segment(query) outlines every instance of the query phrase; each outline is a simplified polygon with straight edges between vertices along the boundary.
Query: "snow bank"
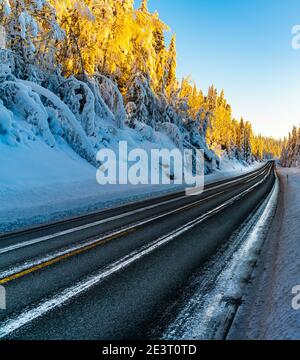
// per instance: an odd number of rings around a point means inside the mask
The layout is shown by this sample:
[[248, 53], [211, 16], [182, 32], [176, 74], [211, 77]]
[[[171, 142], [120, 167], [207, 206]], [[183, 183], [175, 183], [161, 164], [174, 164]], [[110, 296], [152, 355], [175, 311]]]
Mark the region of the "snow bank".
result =
[[[96, 169], [71, 149], [67, 143], [60, 144], [53, 148], [49, 147], [38, 137], [34, 142], [27, 144], [20, 144], [16, 147], [7, 146], [4, 142], [0, 140], [0, 204], [0, 233], [33, 225], [61, 219], [109, 207], [143, 198], [149, 197], [178, 189], [176, 186], [148, 186], [112, 185], [100, 186], [96, 181]], [[124, 139], [128, 134], [123, 134]]]
[[253, 162], [252, 164], [248, 164], [244, 162], [241, 162], [235, 158], [231, 159], [224, 153], [220, 158], [220, 162], [219, 169], [215, 169], [213, 173], [208, 174], [206, 177], [206, 181], [210, 182], [228, 178], [235, 176], [239, 176], [251, 171], [253, 171], [259, 168], [265, 164], [262, 162]]
[[281, 188], [281, 195], [279, 199], [278, 210], [268, 237], [255, 273], [255, 277], [250, 285], [243, 305], [230, 335], [230, 339], [287, 340], [300, 340], [300, 311], [293, 308], [292, 303], [294, 296], [291, 289], [300, 284], [299, 276], [300, 242], [299, 231], [300, 205], [300, 169], [287, 169], [279, 168]]

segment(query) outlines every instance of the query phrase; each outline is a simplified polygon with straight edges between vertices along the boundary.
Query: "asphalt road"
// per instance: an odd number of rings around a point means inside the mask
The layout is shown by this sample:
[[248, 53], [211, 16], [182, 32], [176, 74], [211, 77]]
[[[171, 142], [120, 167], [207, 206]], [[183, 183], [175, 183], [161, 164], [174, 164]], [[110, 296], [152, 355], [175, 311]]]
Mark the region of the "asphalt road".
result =
[[101, 212], [0, 237], [0, 285], [5, 286], [7, 310], [0, 310], [0, 338], [19, 339], [139, 339], [146, 337], [153, 322], [157, 323], [167, 306], [176, 299], [188, 283], [191, 276], [229, 238], [232, 233], [266, 197], [271, 190], [275, 179], [273, 161], [260, 169], [240, 177], [208, 185], [202, 195], [186, 197], [184, 193], [178, 193], [140, 202]]

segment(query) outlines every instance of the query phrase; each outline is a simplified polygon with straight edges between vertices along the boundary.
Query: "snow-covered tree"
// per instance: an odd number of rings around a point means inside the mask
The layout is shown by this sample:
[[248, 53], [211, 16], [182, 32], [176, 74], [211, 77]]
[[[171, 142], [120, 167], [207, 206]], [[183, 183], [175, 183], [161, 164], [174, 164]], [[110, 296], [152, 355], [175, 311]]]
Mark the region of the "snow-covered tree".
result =
[[159, 114], [159, 103], [158, 99], [153, 92], [151, 88], [150, 81], [149, 77], [145, 76], [141, 74], [138, 74], [129, 81], [128, 86], [128, 90], [126, 94], [126, 99], [129, 124], [131, 127], [135, 127], [136, 121], [147, 124], [148, 125], [155, 129], [157, 123], [161, 121]]
[[173, 92], [176, 91], [177, 87], [176, 69], [177, 65], [176, 56], [177, 56], [176, 49], [176, 38], [174, 34], [173, 36], [170, 43], [170, 44], [165, 67], [165, 85], [167, 94], [169, 95]]
[[13, 51], [15, 55], [21, 59], [26, 64], [35, 62], [42, 66], [48, 66], [53, 65], [55, 58], [55, 47], [56, 41], [61, 40], [64, 35], [59, 26], [56, 20], [56, 13], [54, 8], [45, 0], [37, 0], [33, 1], [25, 0], [0, 0], [0, 24], [5, 27], [7, 36], [7, 47]]
[[289, 135], [287, 140], [286, 140], [284, 145], [283, 148], [281, 156], [281, 162], [283, 166], [288, 167], [299, 167], [300, 165], [300, 127], [298, 130], [298, 128], [294, 126], [292, 131]]
[[148, 0], [142, 0], [141, 3], [140, 10], [144, 12], [148, 12]]

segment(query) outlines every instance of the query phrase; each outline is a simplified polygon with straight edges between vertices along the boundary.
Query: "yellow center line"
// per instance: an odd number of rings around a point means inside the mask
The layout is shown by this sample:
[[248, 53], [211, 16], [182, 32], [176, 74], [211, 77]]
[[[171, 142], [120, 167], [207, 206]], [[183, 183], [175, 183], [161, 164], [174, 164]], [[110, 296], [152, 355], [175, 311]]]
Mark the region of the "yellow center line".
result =
[[[38, 271], [67, 259], [83, 253], [88, 251], [99, 246], [105, 245], [107, 243], [120, 237], [125, 236], [137, 230], [137, 228], [132, 228], [118, 234], [109, 237], [93, 244], [86, 246], [82, 248], [54, 258], [50, 260], [34, 266], [25, 270], [16, 273], [2, 279], [0, 279], [0, 285], [3, 285], [20, 278]], [[190, 208], [192, 208], [198, 205], [198, 203], [196, 203], [185, 207], [187, 208], [177, 210], [175, 213], [178, 213]]]
[[[115, 235], [110, 236], [107, 238], [100, 241], [84, 247], [80, 249], [72, 251], [68, 253], [54, 258], [48, 261], [46, 261], [22, 271], [16, 273], [4, 278], [0, 279], [0, 285], [3, 285], [20, 278], [38, 271], [67, 259], [83, 253], [88, 251], [99, 246], [105, 245], [107, 243], [111, 241], [136, 231], [138, 228], [139, 227], [128, 229]], [[176, 214], [197, 206], [199, 205], [199, 202], [183, 207], [174, 212]], [[199, 201], [203, 202], [206, 198]]]
[[120, 233], [109, 237], [93, 244], [86, 246], [82, 248], [63, 255], [57, 257], [45, 262], [27, 269], [23, 271], [13, 274], [7, 277], [0, 280], [0, 285], [6, 284], [16, 279], [18, 279], [35, 272], [55, 264], [64, 260], [75, 256], [81, 254], [94, 248], [105, 244], [122, 236], [124, 236], [137, 230], [137, 228], [133, 228]]

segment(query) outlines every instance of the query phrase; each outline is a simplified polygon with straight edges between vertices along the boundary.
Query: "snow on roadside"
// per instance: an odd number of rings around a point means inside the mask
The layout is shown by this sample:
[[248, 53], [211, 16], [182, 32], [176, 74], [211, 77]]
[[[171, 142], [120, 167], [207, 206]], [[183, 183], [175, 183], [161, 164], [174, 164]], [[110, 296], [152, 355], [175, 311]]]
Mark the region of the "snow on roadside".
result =
[[300, 234], [299, 230], [300, 208], [300, 169], [286, 169], [280, 168], [279, 172], [281, 185], [281, 195], [276, 216], [257, 269], [254, 284], [249, 287], [246, 302], [241, 308], [236, 321], [230, 335], [230, 339], [291, 340], [300, 339], [300, 311], [294, 310], [292, 306], [293, 295], [292, 290], [295, 286], [300, 285]]
[[245, 165], [243, 164], [235, 158], [234, 159], [230, 159], [227, 157], [221, 157], [220, 160], [220, 169], [216, 170], [212, 173], [207, 175], [206, 178], [206, 183], [215, 182], [215, 181], [224, 180], [232, 177], [237, 176], [243, 175], [251, 171], [253, 171], [259, 168], [263, 165], [261, 162], [254, 162], [254, 163], [250, 165], [246, 164]]
[[[48, 146], [37, 136], [34, 141], [29, 141], [12, 147], [0, 141], [0, 233], [7, 232], [37, 224], [53, 221], [86, 213], [149, 197], [154, 196], [181, 189], [178, 185], [153, 186], [149, 185], [131, 186], [111, 185], [103, 187], [96, 183], [96, 169], [72, 150], [66, 143], [61, 143], [52, 148]], [[242, 174], [241, 169], [229, 169], [229, 171], [219, 172], [206, 178], [209, 183], [225, 178]], [[120, 131], [119, 139], [127, 140], [131, 146], [136, 145], [127, 131]], [[172, 149], [172, 143], [167, 138], [160, 134], [162, 145]], [[146, 149], [153, 147], [153, 145], [144, 141], [142, 146]], [[245, 171], [252, 171], [256, 166], [245, 168]], [[119, 141], [112, 145], [117, 146]]]
[[[96, 168], [83, 159], [66, 144], [62, 143], [52, 149], [37, 137], [34, 142], [19, 145], [15, 147], [8, 146], [0, 141], [0, 232], [5, 232], [33, 225], [61, 219], [89, 212], [142, 198], [146, 198], [167, 191], [174, 191], [179, 186], [146, 186], [114, 185], [100, 186], [96, 181]], [[143, 145], [147, 147], [147, 143]]]

